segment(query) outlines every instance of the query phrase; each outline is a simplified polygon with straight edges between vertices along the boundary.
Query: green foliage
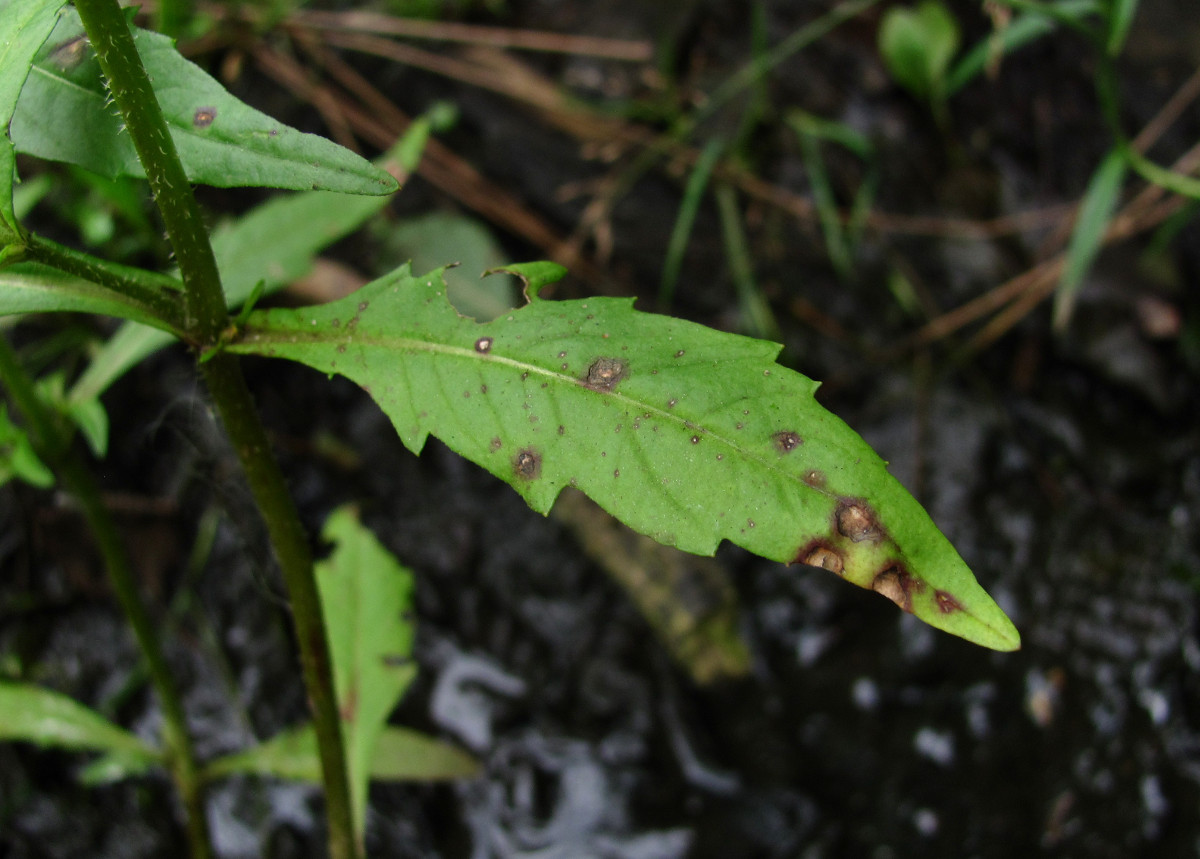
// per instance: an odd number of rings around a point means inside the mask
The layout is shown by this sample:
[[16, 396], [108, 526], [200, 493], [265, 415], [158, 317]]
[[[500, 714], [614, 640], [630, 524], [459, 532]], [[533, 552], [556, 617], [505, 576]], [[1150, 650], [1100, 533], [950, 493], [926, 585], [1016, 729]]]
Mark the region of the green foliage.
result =
[[883, 16], [878, 35], [879, 50], [893, 78], [917, 98], [930, 104], [939, 120], [944, 119], [944, 103], [947, 93], [947, 72], [959, 45], [960, 34], [957, 22], [941, 0], [923, 0], [915, 9], [892, 7]]
[[1092, 263], [1102, 247], [1104, 236], [1116, 207], [1127, 171], [1127, 161], [1120, 151], [1114, 150], [1107, 155], [1095, 172], [1080, 203], [1075, 226], [1068, 247], [1065, 267], [1057, 289], [1054, 312], [1054, 324], [1061, 328], [1069, 320], [1076, 296]]
[[815, 402], [816, 383], [773, 362], [780, 346], [632, 310], [632, 300], [601, 298], [553, 303], [536, 297], [548, 273], [528, 291], [530, 304], [486, 325], [462, 318], [447, 301], [439, 271], [417, 278], [403, 268], [334, 303], [314, 308], [254, 313], [230, 351], [286, 358], [355, 380], [388, 412], [405, 446], [418, 453], [430, 433], [510, 484], [538, 511], [546, 513], [564, 486], [576, 486], [632, 528], [685, 551], [711, 555], [723, 538], [776, 561], [808, 563], [834, 570], [855, 584], [880, 591], [935, 626], [998, 650], [1017, 647], [1017, 633], [914, 499], [887, 473], [885, 465], [854, 432]]
[[1124, 45], [1137, 10], [1139, 0], [1110, 0], [1107, 18], [1107, 26], [1106, 46], [1109, 56], [1115, 57], [1119, 55]]
[[[414, 731], [388, 727], [385, 722], [417, 674], [411, 651], [416, 627], [411, 616], [412, 575], [362, 526], [352, 508], [340, 508], [329, 515], [322, 536], [336, 547], [329, 558], [317, 565], [317, 578], [326, 623], [350, 777], [355, 825], [360, 838], [364, 830], [368, 780], [443, 779], [473, 775], [477, 767], [471, 758], [457, 749]], [[212, 762], [206, 770], [210, 777], [238, 772], [249, 772], [283, 778], [320, 781], [320, 768], [312, 726], [306, 725], [281, 734], [253, 748]]]
[[[851, 277], [853, 270], [853, 249], [861, 222], [861, 216], [867, 212], [873, 199], [877, 178], [874, 168], [873, 146], [867, 137], [844, 124], [820, 118], [798, 110], [788, 112], [785, 120], [794, 130], [799, 138], [830, 261], [840, 276], [846, 279]], [[869, 167], [867, 175], [855, 193], [851, 209], [851, 218], [844, 223], [822, 152], [821, 144], [826, 141], [840, 145], [854, 154]]]
[[[416, 731], [386, 725], [386, 720], [417, 674], [412, 652], [415, 626], [411, 618], [412, 575], [363, 527], [352, 510], [344, 507], [330, 514], [322, 537], [336, 546], [330, 557], [317, 568], [348, 752], [356, 824], [361, 837], [365, 823], [366, 790], [369, 780], [439, 780], [472, 776], [478, 768], [474, 760], [459, 749]], [[130, 777], [162, 764], [162, 753], [89, 708], [64, 695], [33, 684], [0, 682], [0, 741], [30, 742], [44, 747], [103, 752], [104, 756], [87, 767], [82, 778], [93, 784]], [[245, 773], [319, 782], [320, 768], [312, 725], [302, 725], [245, 751], [217, 758], [204, 768], [206, 779]], [[0, 446], [5, 443], [6, 410], [0, 407]]]
[[15, 478], [37, 487], [46, 488], [54, 484], [54, 475], [37, 455], [26, 433], [11, 421], [6, 404], [0, 403], [0, 486]]
[[[173, 139], [190, 181], [222, 187], [253, 186], [336, 191], [357, 194], [387, 194], [397, 189], [396, 180], [357, 155], [325, 139], [293, 130], [242, 103], [202, 70], [181, 56], [169, 38], [139, 29], [135, 31], [135, 43], [154, 84]], [[101, 70], [85, 41], [82, 26], [73, 10], [66, 11], [35, 58], [33, 69], [20, 92], [9, 133], [18, 150], [50, 160], [76, 164], [108, 177], [145, 175], [129, 136], [121, 132], [120, 119], [110, 108]]]
[[988, 65], [1053, 32], [1060, 26], [1082, 26], [1087, 18], [1101, 11], [1100, 0], [1058, 0], [1053, 3], [1028, 8], [1024, 7], [1008, 23], [965, 53], [947, 76], [945, 87], [947, 96], [953, 95], [979, 75]]
[[60, 693], [32, 684], [0, 681], [0, 740], [26, 742], [45, 747], [106, 752], [139, 769], [161, 763], [161, 753], [146, 744], [134, 735], [117, 726], [89, 708]]

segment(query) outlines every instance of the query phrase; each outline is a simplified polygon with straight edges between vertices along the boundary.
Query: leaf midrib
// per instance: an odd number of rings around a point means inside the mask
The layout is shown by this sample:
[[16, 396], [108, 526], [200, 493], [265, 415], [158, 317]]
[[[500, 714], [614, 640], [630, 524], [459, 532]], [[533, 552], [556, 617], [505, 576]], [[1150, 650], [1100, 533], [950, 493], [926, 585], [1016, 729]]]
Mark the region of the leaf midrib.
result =
[[[508, 365], [517, 371], [540, 375], [556, 384], [589, 390], [574, 376], [493, 353], [481, 354], [474, 349], [406, 337], [385, 337], [355, 332], [341, 341], [333, 341], [315, 332], [252, 327], [247, 325], [242, 341], [230, 346], [231, 351], [265, 354], [264, 350], [251, 345], [272, 343], [293, 344], [301, 340], [329, 346], [341, 345], [384, 349], [392, 351], [412, 351], [439, 354], [468, 361], [484, 361]], [[691, 428], [704, 434], [705, 438], [722, 444], [729, 450], [772, 473], [781, 475], [808, 491], [836, 499], [838, 494], [830, 489], [810, 484], [800, 476], [765, 457], [759, 455], [699, 422], [686, 417], [673, 410], [667, 410], [616, 391], [596, 392], [610, 397], [634, 411], [647, 412], [684, 432]], [[333, 370], [338, 373], [343, 368], [340, 361]]]

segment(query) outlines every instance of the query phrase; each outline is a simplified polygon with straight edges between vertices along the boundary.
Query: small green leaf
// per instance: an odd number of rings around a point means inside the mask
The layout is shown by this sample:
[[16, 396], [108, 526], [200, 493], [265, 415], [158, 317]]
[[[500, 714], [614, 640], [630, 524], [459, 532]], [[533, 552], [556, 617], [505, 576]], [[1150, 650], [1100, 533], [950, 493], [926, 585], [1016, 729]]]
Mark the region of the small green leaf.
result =
[[[391, 193], [399, 186], [389, 174], [329, 140], [292, 129], [233, 98], [216, 80], [180, 55], [168, 37], [134, 28], [135, 41], [188, 176], [194, 182], [222, 187], [255, 186], [374, 195]], [[17, 104], [9, 131], [17, 150], [43, 158], [76, 164], [108, 177], [145, 175], [129, 135], [123, 133], [119, 116], [109, 108], [102, 75], [74, 9], [65, 13], [38, 56]]]
[[7, 131], [0, 143], [0, 246], [20, 242], [22, 234], [13, 210], [13, 185], [15, 181], [15, 152], [11, 137], [10, 125], [34, 58], [54, 27], [59, 9], [64, 5], [64, 0], [6, 0], [0, 3], [0, 127]]
[[43, 463], [34, 450], [32, 444], [24, 430], [14, 424], [8, 414], [7, 404], [0, 402], [0, 486], [12, 479], [17, 478], [39, 488], [47, 488], [53, 485], [55, 480], [53, 472]]
[[1067, 249], [1065, 267], [1056, 292], [1054, 312], [1054, 326], [1061, 329], [1068, 323], [1074, 307], [1074, 303], [1086, 275], [1102, 246], [1105, 233], [1110, 222], [1122, 189], [1127, 168], [1127, 162], [1122, 152], [1114, 148], [1105, 158], [1095, 172], [1080, 203], [1076, 223]]
[[106, 409], [97, 397], [84, 400], [70, 401], [63, 400], [63, 408], [65, 413], [80, 431], [93, 454], [98, 458], [102, 458], [106, 455], [108, 437], [109, 423]]
[[351, 508], [342, 507], [330, 514], [323, 530], [322, 538], [336, 546], [331, 556], [317, 565], [316, 574], [331, 654], [336, 691], [342, 718], [355, 825], [361, 837], [365, 823], [366, 796], [371, 763], [379, 736], [388, 717], [417, 673], [411, 655], [415, 627], [410, 618], [412, 577], [358, 520]]
[[1118, 56], [1123, 48], [1138, 7], [1139, 0], [1111, 0], [1108, 12], [1108, 22], [1106, 48], [1109, 56], [1114, 57]]
[[371, 761], [371, 778], [388, 781], [427, 781], [471, 778], [478, 774], [479, 764], [472, 756], [452, 745], [416, 731], [400, 727], [388, 726], [379, 737], [375, 754]]
[[779, 345], [723, 333], [693, 323], [634, 311], [631, 299], [532, 300], [529, 304], [489, 323], [478, 324], [457, 314], [447, 300], [439, 271], [416, 279], [405, 267], [336, 302], [318, 307], [255, 312], [229, 351], [292, 359], [360, 383], [388, 414], [406, 447], [419, 453], [430, 433], [513, 486], [535, 510], [546, 514], [564, 486], [576, 486], [633, 529], [695, 554], [712, 554], [724, 538], [770, 559], [822, 567], [887, 596], [933, 625], [989, 647], [1008, 651], [1019, 646], [1019, 635], [918, 503], [888, 474], [885, 464], [851, 429], [815, 402], [816, 382], [775, 363]]
[[[378, 737], [375, 752], [369, 762], [371, 779], [387, 781], [425, 781], [470, 778], [478, 773], [478, 764], [471, 756], [454, 746], [424, 734], [400, 727], [386, 726]], [[323, 779], [312, 726], [307, 724], [277, 735], [265, 742], [245, 751], [215, 759], [204, 768], [204, 777], [210, 779], [235, 774], [254, 774], [292, 780], [319, 783]]]
[[0, 740], [30, 742], [40, 746], [80, 750], [95, 750], [117, 753], [127, 759], [153, 764], [161, 762], [161, 754], [132, 734], [117, 726], [99, 714], [63, 694], [31, 684], [0, 681]]
[[959, 28], [956, 20], [939, 0], [924, 0], [914, 9], [892, 7], [885, 13], [879, 29], [879, 50], [890, 73], [897, 82], [919, 99], [929, 101], [943, 97], [945, 93], [946, 72], [959, 44]]
[[323, 779], [312, 724], [306, 724], [277, 734], [269, 739], [246, 750], [217, 758], [207, 763], [203, 769], [203, 777], [207, 780], [234, 774], [257, 774], [284, 779], [320, 783]]
[[90, 787], [97, 787], [146, 774], [152, 769], [162, 765], [161, 761], [123, 752], [112, 751], [83, 766], [76, 774], [80, 783]]

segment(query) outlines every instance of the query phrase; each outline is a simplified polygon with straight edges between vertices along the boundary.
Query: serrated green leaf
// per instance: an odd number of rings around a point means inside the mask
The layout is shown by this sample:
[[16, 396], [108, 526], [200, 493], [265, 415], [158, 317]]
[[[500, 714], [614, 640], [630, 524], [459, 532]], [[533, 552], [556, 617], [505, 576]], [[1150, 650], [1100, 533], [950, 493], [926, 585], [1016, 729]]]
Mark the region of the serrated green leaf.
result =
[[[478, 771], [478, 764], [472, 757], [454, 746], [424, 734], [404, 728], [387, 726], [378, 737], [375, 754], [370, 761], [370, 778], [383, 781], [442, 780], [473, 777]], [[269, 776], [291, 780], [319, 783], [323, 779], [312, 726], [307, 724], [278, 735], [250, 749], [214, 760], [204, 768], [204, 777], [208, 779], [239, 773]]]
[[[219, 187], [252, 186], [376, 195], [392, 193], [399, 186], [389, 174], [352, 152], [319, 136], [298, 132], [233, 98], [216, 80], [180, 55], [168, 37], [134, 28], [135, 44], [149, 75], [189, 180]], [[9, 131], [17, 150], [46, 159], [76, 164], [108, 177], [145, 175], [129, 136], [122, 131], [120, 117], [108, 106], [103, 78], [74, 9], [66, 12], [39, 53], [18, 101]]]
[[159, 309], [132, 296], [44, 266], [28, 263], [0, 269], [0, 315], [9, 315], [42, 312], [81, 312], [98, 314], [133, 320], [168, 330], [168, 323], [161, 319]]
[[138, 760], [153, 764], [161, 761], [160, 753], [129, 732], [122, 729], [94, 711], [65, 695], [33, 684], [0, 682], [0, 740], [29, 742], [45, 747], [115, 752], [128, 760]]
[[816, 382], [775, 363], [779, 345], [719, 332], [689, 322], [633, 311], [631, 299], [600, 298], [559, 302], [539, 300], [482, 325], [461, 317], [449, 305], [439, 271], [416, 279], [405, 266], [341, 301], [314, 308], [263, 311], [253, 314], [231, 351], [287, 358], [359, 382], [388, 414], [406, 447], [419, 453], [430, 433], [513, 486], [535, 510], [546, 514], [564, 486], [576, 486], [633, 529], [695, 554], [710, 554], [726, 539], [770, 559], [824, 567], [859, 585], [882, 593], [935, 626], [996, 650], [1019, 647], [1019, 635], [918, 503], [888, 473], [882, 460], [846, 425], [816, 403]]
[[351, 508], [343, 507], [330, 514], [322, 533], [323, 539], [335, 545], [333, 553], [315, 568], [330, 649], [335, 684], [341, 715], [355, 825], [360, 837], [364, 831], [367, 790], [376, 743], [388, 717], [417, 673], [411, 654], [415, 628], [410, 618], [412, 577], [358, 520]]
[[[59, 9], [64, 5], [64, 0], [9, 0], [0, 4], [0, 128], [9, 129], [34, 57], [53, 30]], [[0, 245], [20, 242], [21, 232], [13, 210], [13, 186], [15, 179], [15, 153], [10, 133], [0, 140]]]
[[1076, 223], [1067, 249], [1064, 270], [1056, 291], [1054, 313], [1054, 325], [1060, 329], [1067, 324], [1073, 311], [1075, 299], [1093, 262], [1101, 249], [1105, 233], [1116, 207], [1124, 181], [1128, 164], [1124, 155], [1118, 148], [1108, 154], [1094, 173], [1080, 203]]

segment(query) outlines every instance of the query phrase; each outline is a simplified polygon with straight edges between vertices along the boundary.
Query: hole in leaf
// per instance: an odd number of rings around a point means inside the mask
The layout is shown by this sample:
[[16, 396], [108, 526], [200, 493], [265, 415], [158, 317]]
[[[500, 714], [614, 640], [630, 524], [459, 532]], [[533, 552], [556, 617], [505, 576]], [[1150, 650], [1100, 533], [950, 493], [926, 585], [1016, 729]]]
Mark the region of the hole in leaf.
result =
[[902, 610], [912, 613], [912, 595], [923, 589], [922, 583], [913, 577], [902, 566], [892, 566], [877, 575], [874, 579], [871, 586], [874, 591], [895, 602]]
[[797, 556], [796, 561], [804, 565], [821, 568], [840, 575], [844, 568], [844, 562], [842, 556], [833, 548], [818, 541], [813, 541], [801, 549]]

